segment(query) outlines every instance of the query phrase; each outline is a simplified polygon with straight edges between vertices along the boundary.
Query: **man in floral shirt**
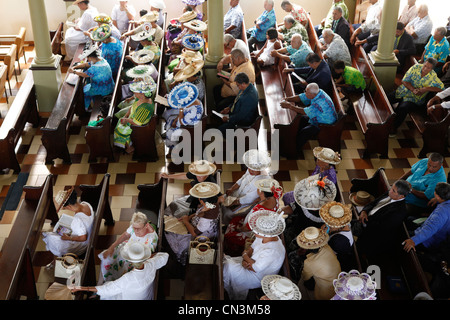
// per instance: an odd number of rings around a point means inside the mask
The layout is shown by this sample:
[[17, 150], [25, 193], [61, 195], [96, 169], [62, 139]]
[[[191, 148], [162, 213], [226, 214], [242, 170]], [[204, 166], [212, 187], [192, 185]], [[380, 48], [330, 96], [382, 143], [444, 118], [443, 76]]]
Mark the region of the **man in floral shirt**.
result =
[[264, 11], [255, 21], [255, 26], [247, 30], [248, 43], [250, 52], [251, 52], [257, 49], [254, 46], [258, 43], [265, 43], [266, 39], [266, 31], [272, 27], [276, 27], [276, 17], [275, 12], [273, 8], [274, 4], [274, 0], [264, 0]]
[[283, 0], [281, 3], [281, 8], [286, 12], [293, 16], [295, 20], [302, 24], [305, 28], [307, 27], [308, 23], [308, 14], [304, 8], [299, 5], [295, 4], [293, 4], [289, 1], [287, 0]]

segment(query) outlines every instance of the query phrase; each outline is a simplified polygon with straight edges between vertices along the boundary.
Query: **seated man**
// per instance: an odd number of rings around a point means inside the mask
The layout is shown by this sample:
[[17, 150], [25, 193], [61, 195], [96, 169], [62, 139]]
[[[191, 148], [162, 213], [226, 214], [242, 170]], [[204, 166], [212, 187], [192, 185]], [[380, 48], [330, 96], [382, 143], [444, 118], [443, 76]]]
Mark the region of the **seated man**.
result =
[[256, 48], [255, 45], [259, 43], [263, 44], [266, 40], [266, 33], [268, 29], [272, 27], [276, 27], [276, 17], [275, 12], [273, 8], [274, 4], [274, 0], [264, 0], [264, 11], [255, 21], [255, 26], [247, 30], [247, 34], [249, 50], [251, 52], [257, 49]]
[[292, 64], [296, 67], [303, 67], [307, 66], [306, 57], [309, 53], [313, 52], [310, 47], [306, 42], [302, 41], [302, 36], [299, 34], [294, 34], [291, 41], [291, 45], [287, 46], [277, 50], [272, 50], [271, 54], [273, 57], [278, 58], [285, 60], [288, 64]]
[[322, 34], [322, 30], [325, 29], [330, 28], [332, 27], [333, 19], [333, 11], [335, 7], [340, 7], [342, 10], [342, 12], [344, 19], [348, 21], [349, 17], [349, 12], [344, 0], [332, 0], [332, 4], [328, 12], [326, 17], [321, 21], [320, 25], [315, 26], [314, 28], [318, 37], [320, 38]]
[[[298, 113], [302, 114], [302, 118], [300, 122], [299, 129], [296, 139], [297, 150], [300, 154], [304, 145], [307, 141], [316, 137], [320, 130], [318, 124], [333, 124], [337, 119], [337, 114], [332, 99], [315, 83], [311, 83], [307, 85], [304, 93], [290, 97], [288, 97], [280, 103], [281, 107], [290, 109]], [[304, 106], [302, 107], [294, 105], [297, 102], [301, 102]]]
[[432, 98], [428, 101], [427, 106], [427, 114], [433, 113], [432, 112], [436, 109], [441, 109], [439, 108], [446, 109], [450, 109], [450, 101], [444, 101], [442, 100], [450, 96], [450, 88], [448, 88], [438, 93]]
[[[342, 39], [344, 40], [348, 47], [350, 47], [350, 25], [346, 19], [342, 16], [344, 12], [341, 6], [335, 6], [332, 11], [332, 15], [333, 19], [330, 29], [335, 33], [341, 36]], [[327, 29], [329, 28], [324, 28]]]
[[450, 234], [450, 185], [444, 182], [440, 182], [436, 186], [434, 194], [438, 204], [430, 215], [421, 226], [414, 230], [414, 236], [404, 241], [404, 250], [408, 252], [412, 249], [412, 250], [416, 251], [416, 247], [422, 251], [429, 251], [435, 249], [437, 249], [441, 242], [447, 239]]
[[255, 121], [258, 115], [258, 92], [254, 85], [250, 83], [247, 74], [243, 73], [236, 74], [235, 80], [236, 84], [239, 89], [239, 92], [232, 105], [225, 108], [220, 112], [225, 115], [228, 115], [222, 118], [223, 123], [218, 128], [222, 133], [225, 138], [226, 129], [233, 129], [237, 126], [249, 126]]
[[419, 63], [423, 63], [426, 59], [431, 57], [437, 59], [437, 64], [433, 70], [438, 74], [439, 77], [442, 72], [442, 68], [446, 61], [450, 53], [450, 45], [448, 41], [445, 36], [447, 31], [445, 27], [439, 27], [435, 29], [434, 35], [430, 39], [425, 47], [420, 60], [419, 59]]
[[409, 216], [420, 216], [430, 212], [436, 203], [436, 199], [434, 197], [434, 193], [437, 183], [442, 182], [446, 182], [445, 172], [442, 164], [444, 160], [443, 156], [437, 153], [431, 153], [428, 158], [422, 159], [415, 163], [408, 172], [403, 175], [400, 179], [404, 179], [412, 185], [411, 193], [406, 198], [406, 206]]
[[217, 67], [219, 72], [220, 71], [221, 71], [224, 65], [231, 63], [231, 54], [230, 56], [231, 50], [232, 50], [236, 48], [241, 50], [244, 54], [246, 58], [250, 60], [251, 59], [249, 50], [247, 45], [243, 40], [235, 38], [230, 34], [225, 34], [224, 37], [224, 50], [225, 56], [222, 58]]
[[302, 37], [303, 41], [307, 42], [309, 41], [308, 34], [306, 29], [302, 24], [297, 21], [290, 15], [286, 15], [284, 18], [284, 25], [279, 27], [277, 31], [278, 31], [278, 38], [284, 42], [288, 45], [292, 44], [291, 43], [292, 36], [295, 34], [300, 34]]
[[218, 85], [213, 88], [214, 92], [214, 97], [216, 110], [221, 111], [225, 107], [229, 106], [233, 102], [239, 91], [239, 89], [235, 81], [235, 78], [237, 74], [242, 72], [247, 74], [250, 83], [255, 83], [255, 72], [254, 67], [250, 59], [245, 58], [245, 55], [242, 50], [238, 49], [233, 49], [230, 54], [231, 57], [232, 67], [230, 75], [228, 79], [222, 77], [223, 85]]
[[350, 41], [351, 44], [355, 44], [357, 39], [362, 40], [373, 34], [379, 33], [381, 26], [381, 22], [382, 6], [379, 0], [368, 0], [372, 5], [369, 7], [365, 21], [361, 25], [357, 24], [353, 25], [355, 30], [351, 36]]
[[396, 116], [394, 122], [394, 127], [391, 136], [395, 136], [397, 130], [410, 112], [416, 110], [425, 109], [426, 103], [426, 96], [428, 92], [440, 92], [445, 87], [433, 69], [436, 65], [437, 61], [433, 58], [429, 58], [422, 64], [417, 64], [411, 67], [406, 73], [402, 80], [402, 84], [393, 92], [388, 95], [388, 98], [391, 104], [399, 103], [395, 109]]
[[291, 2], [287, 0], [283, 0], [281, 3], [281, 8], [286, 12], [291, 15], [294, 19], [300, 23], [306, 28], [308, 24], [308, 14], [304, 8], [297, 4], [291, 3]]
[[343, 61], [336, 61], [333, 66], [334, 69], [333, 72], [335, 79], [335, 83], [338, 88], [348, 99], [348, 94], [353, 93], [361, 93], [366, 87], [366, 83], [364, 77], [360, 71], [350, 66], [346, 66]]
[[397, 180], [388, 191], [373, 201], [363, 207], [359, 215], [358, 220], [352, 220], [352, 234], [358, 238], [356, 242], [358, 253], [375, 255], [383, 253], [391, 248], [397, 232], [402, 227], [402, 223], [406, 217], [407, 213], [405, 203], [405, 198], [410, 192], [410, 184], [404, 180]]
[[411, 21], [418, 16], [418, 8], [416, 5], [416, 0], [408, 0], [406, 5], [404, 7], [398, 19], [398, 21], [402, 22], [405, 26]]
[[242, 32], [242, 24], [244, 16], [242, 9], [239, 3], [240, 0], [229, 0], [230, 8], [224, 16], [224, 34], [230, 34], [236, 39], [240, 39]]
[[334, 62], [339, 60], [344, 61], [346, 65], [351, 66], [352, 62], [350, 52], [348, 47], [344, 40], [337, 34], [330, 29], [325, 29], [322, 34], [324, 38], [320, 40], [322, 53], [324, 58], [330, 66], [333, 66]]
[[298, 68], [287, 68], [282, 72], [293, 72], [303, 78], [299, 79], [294, 75], [292, 76], [292, 80], [294, 84], [295, 93], [299, 94], [303, 92], [306, 87], [309, 83], [317, 83], [320, 89], [324, 90], [330, 96], [333, 89], [331, 71], [328, 64], [323, 60], [322, 60], [318, 54], [314, 53], [309, 53], [306, 58], [307, 64], [308, 62], [308, 67]]
[[417, 17], [415, 18], [406, 25], [405, 30], [414, 38], [414, 42], [416, 46], [416, 52], [422, 52], [425, 46], [432, 31], [433, 27], [433, 23], [428, 13], [428, 9], [427, 5], [423, 4], [419, 6], [418, 11]]

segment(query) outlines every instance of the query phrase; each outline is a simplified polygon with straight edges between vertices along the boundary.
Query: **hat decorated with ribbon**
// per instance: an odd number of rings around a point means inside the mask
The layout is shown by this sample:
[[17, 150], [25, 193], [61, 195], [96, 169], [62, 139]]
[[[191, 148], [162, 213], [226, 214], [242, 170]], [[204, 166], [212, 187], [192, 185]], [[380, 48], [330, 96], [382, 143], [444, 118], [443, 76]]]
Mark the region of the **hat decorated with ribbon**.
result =
[[375, 197], [367, 192], [362, 190], [360, 191], [350, 193], [349, 198], [350, 201], [356, 206], [364, 206], [368, 204], [373, 201], [374, 201]]
[[152, 50], [146, 49], [142, 49], [140, 50], [134, 51], [131, 55], [132, 60], [136, 63], [139, 64], [145, 64], [150, 62], [154, 60], [155, 54]]
[[179, 71], [175, 74], [174, 79], [176, 81], [182, 81], [197, 74], [198, 73], [203, 69], [204, 64], [204, 60], [202, 59], [194, 59], [196, 60], [191, 60], [183, 69]]
[[206, 160], [199, 160], [194, 162], [189, 165], [189, 172], [197, 176], [207, 176], [214, 173], [216, 170], [216, 165]]
[[252, 149], [247, 151], [246, 151], [243, 156], [243, 161], [246, 166], [250, 169], [256, 171], [260, 171], [269, 168], [271, 165], [271, 158], [268, 152], [267, 151], [263, 151], [256, 149]]
[[251, 230], [256, 234], [265, 237], [271, 237], [280, 235], [284, 230], [286, 226], [285, 219], [287, 217], [282, 211], [276, 212], [269, 210], [258, 210], [249, 214], [248, 220], [248, 224]]
[[182, 52], [178, 57], [182, 59], [187, 64], [191, 63], [192, 60], [196, 60], [200, 59], [203, 60], [203, 56], [201, 52], [189, 50], [183, 47]]
[[187, 11], [183, 13], [178, 19], [179, 22], [184, 23], [193, 20], [197, 18], [197, 14], [193, 11]]
[[333, 284], [336, 294], [340, 299], [347, 300], [376, 300], [376, 282], [372, 280], [370, 276], [366, 273], [360, 273], [356, 270], [352, 270], [348, 272], [342, 272], [339, 274], [337, 279], [333, 280]]
[[283, 189], [277, 180], [270, 178], [267, 179], [261, 179], [254, 181], [254, 185], [260, 190], [264, 192], [269, 192], [273, 193], [275, 198], [278, 199], [282, 196]]
[[151, 76], [156, 70], [156, 69], [153, 64], [142, 64], [144, 65], [139, 65], [134, 67], [130, 69], [126, 72], [126, 75], [131, 78], [141, 78], [143, 79]]
[[334, 183], [327, 179], [326, 176], [321, 179], [318, 174], [303, 179], [296, 184], [294, 188], [294, 198], [297, 204], [304, 208], [308, 210], [318, 210], [325, 204], [335, 199], [337, 193], [337, 189]]
[[150, 6], [161, 10], [166, 8], [166, 6], [163, 0], [149, 0], [149, 4]]
[[151, 257], [152, 252], [149, 246], [146, 246], [139, 242], [133, 241], [129, 241], [122, 247], [121, 252], [122, 257], [126, 260], [133, 263], [139, 263], [143, 262]]
[[329, 235], [323, 230], [315, 227], [307, 227], [297, 236], [296, 240], [298, 245], [302, 248], [311, 250], [320, 248], [327, 244], [329, 239]]
[[302, 295], [297, 285], [296, 285], [289, 279], [283, 276], [277, 275], [265, 275], [261, 281], [261, 287], [265, 295], [271, 300], [301, 300]]
[[335, 201], [331, 201], [322, 206], [319, 211], [319, 214], [322, 219], [329, 227], [336, 228], [340, 228], [345, 226], [349, 224], [352, 218], [351, 205], [345, 205], [341, 203]]
[[93, 53], [93, 52], [98, 50], [99, 55], [101, 55], [100, 48], [99, 50], [98, 43], [96, 42], [92, 43], [89, 43], [87, 46], [79, 56], [80, 61], [81, 60], [85, 60], [89, 55]]
[[188, 5], [196, 5], [194, 6], [202, 4], [205, 0], [182, 0], [182, 2]]
[[207, 23], [197, 19], [195, 19], [185, 23], [184, 26], [195, 31], [200, 32], [207, 30]]
[[91, 33], [90, 32], [90, 37], [93, 41], [97, 41], [99, 42], [103, 41], [111, 36], [112, 32], [112, 29], [110, 25], [105, 23], [93, 29]]
[[137, 93], [144, 93], [146, 97], [148, 97], [152, 95], [156, 90], [157, 85], [151, 77], [149, 77], [142, 81], [131, 82], [129, 86], [129, 88], [132, 92]]
[[169, 93], [167, 100], [169, 104], [169, 106], [176, 109], [188, 107], [197, 99], [198, 95], [198, 88], [193, 84], [189, 82], [182, 82], [174, 87]]
[[220, 187], [218, 184], [210, 182], [200, 182], [202, 183], [198, 183], [192, 187], [189, 191], [190, 195], [196, 198], [205, 199], [215, 196], [220, 193]]
[[94, 16], [94, 21], [97, 22], [108, 24], [111, 24], [112, 22], [111, 17], [104, 13], [100, 13], [100, 14], [95, 17]]
[[333, 164], [331, 165], [336, 165], [340, 163], [341, 162], [341, 158], [339, 154], [339, 153], [336, 152], [329, 148], [320, 147], [316, 147], [313, 149], [313, 153], [316, 158], [326, 163]]
[[147, 40], [155, 34], [156, 30], [155, 28], [152, 28], [151, 24], [148, 22], [143, 23], [138, 29], [139, 31], [131, 36], [132, 40], [137, 41]]
[[195, 33], [197, 34], [188, 34], [183, 37], [181, 43], [184, 47], [190, 50], [198, 51], [199, 50], [204, 47], [204, 42], [203, 37], [199, 34]]
[[139, 20], [139, 23], [152, 22], [154, 22], [158, 20], [158, 12], [154, 11], [151, 11], [141, 17]]

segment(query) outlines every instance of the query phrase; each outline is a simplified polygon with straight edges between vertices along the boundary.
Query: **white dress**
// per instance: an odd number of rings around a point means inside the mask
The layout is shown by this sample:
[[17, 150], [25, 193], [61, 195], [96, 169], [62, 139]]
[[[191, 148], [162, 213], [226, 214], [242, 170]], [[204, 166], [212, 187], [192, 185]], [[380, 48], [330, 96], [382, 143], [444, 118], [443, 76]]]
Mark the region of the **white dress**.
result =
[[[117, 23], [117, 28], [119, 29], [120, 33], [123, 33], [128, 31], [129, 24], [129, 20], [126, 11], [121, 11], [120, 8], [120, 4], [116, 4], [113, 8], [111, 14], [111, 19]], [[135, 8], [131, 5], [127, 5], [128, 10], [134, 17], [136, 16], [136, 12]]]
[[166, 265], [169, 256], [168, 253], [159, 252], [152, 258], [144, 262], [144, 268], [140, 270], [134, 269], [114, 281], [107, 282], [100, 286], [96, 286], [97, 292], [101, 300], [153, 300], [154, 295], [153, 288], [153, 283], [156, 273], [156, 271]]
[[266, 48], [259, 50], [254, 53], [257, 54], [262, 50], [264, 50], [263, 51], [259, 57], [264, 63], [263, 65], [266, 66], [273, 65], [275, 62], [275, 57], [271, 56], [271, 52], [274, 50], [274, 46], [277, 41], [273, 41], [267, 40], [267, 44]]
[[99, 13], [95, 7], [90, 6], [87, 10], [86, 9], [77, 23], [77, 27], [81, 29], [82, 31], [79, 31], [72, 27], [67, 30], [65, 34], [65, 42], [66, 58], [72, 59], [77, 49], [79, 44], [84, 43], [91, 40], [89, 37], [84, 35], [83, 31], [89, 30], [90, 28], [98, 26], [98, 23], [93, 20]]
[[86, 240], [82, 242], [76, 241], [66, 240], [62, 240], [60, 235], [55, 232], [43, 232], [43, 240], [46, 244], [46, 249], [52, 252], [56, 256], [60, 257], [68, 253], [73, 253], [79, 256], [85, 253], [88, 245], [89, 235], [90, 235], [94, 219], [94, 211], [92, 207], [89, 203], [85, 202], [81, 202], [81, 204], [85, 204], [89, 206], [92, 215], [88, 216], [84, 212], [79, 212], [75, 214], [70, 227], [72, 231], [71, 236], [81, 236], [87, 234], [88, 236]]
[[251, 246], [253, 249], [252, 259], [256, 262], [252, 265], [255, 272], [245, 269], [242, 265], [243, 258], [241, 256], [237, 257], [224, 256], [223, 271], [224, 287], [228, 294], [231, 300], [245, 300], [249, 289], [252, 289], [261, 287], [261, 281], [264, 276], [269, 275], [278, 274], [284, 261], [285, 253], [285, 247], [280, 239], [266, 243], [262, 243], [263, 238], [256, 238]]

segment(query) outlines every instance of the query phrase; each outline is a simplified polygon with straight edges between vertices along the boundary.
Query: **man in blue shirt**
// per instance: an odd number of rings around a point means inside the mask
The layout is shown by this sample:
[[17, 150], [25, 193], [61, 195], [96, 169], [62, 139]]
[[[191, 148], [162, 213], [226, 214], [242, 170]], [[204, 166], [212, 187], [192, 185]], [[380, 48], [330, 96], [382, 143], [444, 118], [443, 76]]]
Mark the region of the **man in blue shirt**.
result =
[[[304, 145], [307, 141], [316, 137], [320, 130], [319, 124], [333, 124], [337, 119], [337, 114], [332, 99], [315, 83], [311, 83], [307, 85], [304, 93], [290, 97], [288, 97], [280, 103], [281, 107], [290, 109], [298, 113], [302, 114], [297, 135], [296, 142], [298, 152], [301, 153]], [[295, 102], [301, 102], [305, 107], [296, 106]]]
[[274, 9], [273, 10], [274, 4], [274, 0], [264, 0], [264, 7], [265, 11], [255, 20], [255, 26], [247, 30], [247, 35], [249, 48], [250, 52], [251, 52], [257, 49], [254, 46], [258, 43], [264, 44], [266, 40], [266, 31], [272, 27], [276, 27], [276, 17]]
[[224, 33], [231, 34], [236, 39], [241, 39], [242, 28], [243, 16], [243, 12], [241, 6], [240, 8], [239, 0], [230, 0], [229, 5], [230, 3], [230, 8], [224, 16]]

